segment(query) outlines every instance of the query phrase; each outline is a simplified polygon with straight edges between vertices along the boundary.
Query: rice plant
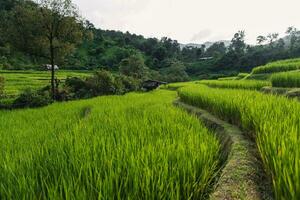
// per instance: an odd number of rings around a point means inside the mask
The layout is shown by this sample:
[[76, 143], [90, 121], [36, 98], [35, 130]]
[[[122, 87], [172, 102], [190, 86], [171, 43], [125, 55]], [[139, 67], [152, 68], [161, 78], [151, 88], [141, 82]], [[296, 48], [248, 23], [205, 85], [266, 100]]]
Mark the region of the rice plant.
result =
[[225, 77], [219, 78], [217, 79], [222, 81], [225, 80], [235, 80], [238, 78], [235, 76], [231, 77]]
[[229, 77], [218, 78], [218, 80], [223, 80], [221, 81], [226, 80], [240, 80], [245, 78], [250, 75], [247, 73], [239, 73], [237, 76]]
[[0, 199], [201, 199], [205, 198], [219, 165], [219, 142], [196, 118], [179, 109], [172, 106], [172, 102], [176, 96], [176, 92], [161, 90], [145, 94], [130, 94], [123, 96], [113, 96], [103, 97], [87, 100], [56, 104], [40, 109], [31, 109], [15, 111], [0, 111]]
[[272, 86], [275, 87], [284, 87], [291, 88], [300, 87], [300, 72], [298, 71], [292, 71], [290, 72], [285, 72], [273, 74], [271, 77]]
[[250, 75], [251, 74], [245, 73], [239, 73], [236, 79], [239, 80], [243, 79]]
[[176, 90], [182, 87], [188, 86], [194, 84], [198, 83], [194, 81], [191, 82], [184, 82], [172, 83], [165, 85], [163, 85], [159, 88], [163, 89], [174, 90]]
[[[4, 90], [5, 94], [6, 95], [11, 96], [15, 96], [17, 95], [24, 90], [28, 88], [35, 89], [39, 89], [46, 86], [50, 84], [50, 72], [48, 71], [20, 71], [4, 70], [0, 70], [0, 76], [4, 77], [6, 81]], [[57, 78], [63, 80], [67, 78], [68, 76], [73, 77], [85, 77], [91, 74], [93, 72], [81, 71], [67, 71], [61, 70], [56, 73]]]
[[182, 101], [208, 110], [223, 119], [240, 126], [247, 132], [252, 133], [251, 136], [255, 139], [266, 170], [272, 179], [274, 191], [276, 199], [288, 199], [293, 200], [300, 199], [300, 139], [299, 135], [300, 131], [300, 105], [297, 101], [271, 95], [265, 95], [255, 91], [235, 90], [210, 88], [203, 85], [191, 86], [179, 89], [179, 95]]
[[257, 67], [252, 70], [252, 74], [260, 74], [269, 73], [282, 72], [296, 70], [300, 69], [300, 60], [299, 58], [297, 59], [292, 59], [282, 60], [274, 62], [269, 63], [263, 66], [261, 66]]
[[267, 81], [249, 80], [224, 80], [220, 81], [216, 80], [202, 80], [204, 81], [200, 81], [197, 83], [208, 85], [206, 86], [221, 88], [241, 89], [258, 90], [266, 86], [270, 86], [271, 84], [271, 83]]
[[4, 91], [4, 87], [5, 79], [4, 78], [0, 76], [0, 98], [2, 96]]

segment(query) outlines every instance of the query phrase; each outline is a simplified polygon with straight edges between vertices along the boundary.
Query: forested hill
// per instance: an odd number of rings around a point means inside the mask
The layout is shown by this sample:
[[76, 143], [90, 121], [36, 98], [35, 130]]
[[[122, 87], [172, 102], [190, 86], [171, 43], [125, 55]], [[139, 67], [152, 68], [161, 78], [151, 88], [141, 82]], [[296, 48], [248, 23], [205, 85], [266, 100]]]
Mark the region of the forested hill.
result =
[[[216, 42], [206, 49], [204, 46], [194, 47], [187, 46], [180, 49], [180, 44], [175, 40], [165, 37], [161, 39], [149, 38], [134, 34], [103, 30], [94, 27], [93, 23], [86, 21], [81, 21], [80, 24], [83, 30], [83, 40], [73, 48], [71, 52], [62, 59], [56, 61], [56, 64], [68, 69], [98, 69], [103, 68], [113, 71], [117, 71], [121, 62], [132, 62], [139, 63], [144, 66], [148, 71], [149, 76], [153, 78], [169, 81], [183, 81], [193, 78], [212, 78], [215, 76], [231, 75], [243, 71], [250, 71], [253, 67], [264, 64], [270, 61], [287, 58], [300, 57], [300, 35], [298, 30], [294, 28], [290, 28], [288, 32], [289, 38], [288, 42], [282, 39], [278, 39], [278, 34], [271, 34], [265, 37], [258, 36], [258, 46], [250, 46], [245, 43], [245, 32], [240, 31], [233, 36], [230, 46], [226, 45], [222, 42]], [[38, 5], [29, 0], [0, 0], [0, 15], [1, 19], [0, 26], [0, 68], [7, 69], [28, 69], [37, 68], [42, 64], [50, 63], [39, 46], [43, 41], [36, 39], [39, 33], [38, 27], [34, 27], [33, 21], [38, 19], [34, 18], [34, 11], [38, 9]], [[135, 59], [131, 59], [133, 55]], [[212, 59], [204, 59], [208, 57]]]

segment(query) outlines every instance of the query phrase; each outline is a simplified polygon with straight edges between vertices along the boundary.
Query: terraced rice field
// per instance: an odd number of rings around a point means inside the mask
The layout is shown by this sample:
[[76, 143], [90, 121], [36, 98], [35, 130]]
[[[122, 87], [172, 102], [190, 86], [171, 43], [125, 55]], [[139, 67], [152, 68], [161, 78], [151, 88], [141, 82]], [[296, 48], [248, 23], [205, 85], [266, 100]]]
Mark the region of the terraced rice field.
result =
[[284, 97], [263, 94], [255, 91], [223, 89], [210, 88], [203, 85], [193, 85], [188, 87], [184, 87], [179, 90], [179, 95], [181, 100], [189, 104], [203, 108], [231, 123], [239, 126], [249, 133], [249, 136], [255, 140], [266, 170], [273, 183], [273, 189], [276, 199], [300, 199], [300, 151], [299, 147], [300, 139], [299, 135], [300, 129], [300, 105], [298, 101], [294, 100], [290, 100]]
[[269, 86], [271, 86], [271, 83], [268, 81], [249, 80], [248, 80], [205, 80], [197, 82], [197, 83], [206, 85], [211, 87], [222, 88], [240, 89], [255, 90], [259, 90], [264, 87]]
[[300, 86], [300, 71], [289, 71], [291, 72], [287, 72], [277, 73], [273, 74], [271, 77], [272, 86], [275, 87], [295, 88], [299, 88]]
[[30, 109], [15, 111], [0, 111], [0, 181], [0, 199], [203, 199], [207, 197], [219, 166], [220, 150], [220, 145], [214, 134], [207, 130], [194, 116], [190, 116], [185, 112], [172, 106], [172, 102], [176, 97], [176, 92], [160, 90], [145, 94], [130, 94], [123, 96], [108, 96], [87, 100], [56, 104], [40, 109]]
[[300, 59], [289, 59], [285, 60], [282, 60], [274, 62], [269, 63], [263, 66], [259, 66], [255, 68], [252, 70], [252, 74], [265, 74], [270, 73], [283, 72], [295, 70], [299, 70], [300, 68]]
[[[0, 70], [0, 76], [5, 78], [5, 87], [4, 89], [5, 95], [10, 96], [15, 96], [17, 95], [24, 90], [28, 88], [35, 89], [39, 89], [46, 86], [50, 84], [50, 78], [51, 76], [49, 71], [22, 71]], [[81, 71], [58, 71], [56, 75], [58, 79], [65, 80], [68, 76], [73, 77], [84, 77], [89, 75], [93, 72]]]

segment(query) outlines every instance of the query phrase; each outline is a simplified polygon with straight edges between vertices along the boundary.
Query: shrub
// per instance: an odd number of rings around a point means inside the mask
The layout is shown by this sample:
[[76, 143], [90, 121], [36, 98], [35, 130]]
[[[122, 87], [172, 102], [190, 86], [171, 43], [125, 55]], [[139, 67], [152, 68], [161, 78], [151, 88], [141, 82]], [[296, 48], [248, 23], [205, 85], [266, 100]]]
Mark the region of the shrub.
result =
[[60, 92], [62, 95], [62, 99], [72, 99], [87, 98], [104, 95], [123, 94], [128, 92], [137, 91], [140, 87], [140, 80], [129, 76], [121, 75], [115, 77], [113, 74], [108, 71], [102, 70], [97, 72], [92, 76], [85, 80], [75, 77], [71, 77], [67, 78], [65, 84], [65, 88], [61, 89]]
[[32, 108], [45, 106], [50, 104], [51, 102], [52, 104], [52, 100], [49, 93], [47, 92], [38, 91], [34, 91], [30, 89], [26, 89], [23, 93], [21, 93], [19, 97], [13, 102], [12, 107], [15, 108]]
[[119, 71], [124, 75], [133, 77], [137, 79], [146, 79], [148, 76], [148, 68], [145, 64], [144, 58], [140, 55], [133, 55], [128, 58], [122, 60], [119, 67]]
[[93, 96], [108, 95], [114, 94], [116, 91], [115, 85], [114, 82], [115, 81], [114, 76], [110, 72], [103, 70], [97, 72], [91, 77], [87, 78], [86, 82], [87, 86], [87, 88], [91, 93]]
[[169, 63], [166, 64], [167, 68], [164, 68], [161, 72], [164, 76], [164, 80], [167, 82], [184, 82], [189, 80], [189, 77], [185, 70], [187, 70], [186, 69], [185, 65], [181, 62], [177, 60], [170, 60]]
[[[116, 88], [119, 92], [117, 93], [125, 93], [129, 92], [136, 91], [141, 88], [140, 87], [141, 83], [140, 80], [136, 79], [135, 78], [123, 75], [120, 75], [116, 77], [115, 82]], [[123, 92], [120, 92], [121, 91]]]
[[64, 94], [64, 96], [68, 95], [68, 98], [74, 99], [83, 98], [87, 98], [104, 95], [110, 95], [118, 93], [118, 91], [122, 91], [123, 86], [121, 82], [117, 83], [112, 73], [108, 71], [102, 70], [97, 72], [92, 76], [84, 80], [81, 79], [76, 77], [68, 78], [67, 79], [65, 83], [65, 87], [62, 91], [68, 94]]
[[88, 90], [87, 84], [86, 81], [81, 79], [77, 77], [68, 77], [66, 80], [65, 85], [66, 87], [64, 88], [65, 90], [68, 94], [68, 99], [86, 98], [87, 98], [92, 95], [90, 93]]

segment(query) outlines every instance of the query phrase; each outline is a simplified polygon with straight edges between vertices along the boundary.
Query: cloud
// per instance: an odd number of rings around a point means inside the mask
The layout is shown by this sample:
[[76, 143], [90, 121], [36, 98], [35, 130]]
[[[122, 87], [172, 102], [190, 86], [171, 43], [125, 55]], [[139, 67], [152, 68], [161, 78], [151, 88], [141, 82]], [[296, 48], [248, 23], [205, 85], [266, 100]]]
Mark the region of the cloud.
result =
[[193, 35], [191, 39], [189, 40], [192, 42], [197, 42], [206, 40], [212, 35], [212, 31], [208, 29], [204, 29], [206, 30], [201, 30], [201, 31]]
[[138, 15], [147, 7], [149, 0], [73, 0], [74, 3], [78, 5], [80, 9], [83, 16], [84, 17], [89, 20], [93, 23], [98, 27], [105, 29], [113, 29], [118, 30], [127, 29], [126, 25], [130, 23], [127, 19]]
[[265, 0], [228, 0], [224, 1], [218, 0], [125, 0], [73, 0], [79, 7], [83, 16], [100, 28], [133, 32], [137, 34], [141, 34], [147, 37], [152, 36], [159, 37], [166, 36], [177, 40], [182, 43], [195, 42], [201, 42], [213, 40], [230, 39], [235, 32], [239, 30], [246, 30], [246, 41], [256, 43], [256, 37], [261, 34], [265, 35], [274, 32], [284, 33], [287, 27], [293, 25], [300, 29], [300, 14], [299, 10], [300, 4], [300, 0], [287, 0], [283, 1]]

